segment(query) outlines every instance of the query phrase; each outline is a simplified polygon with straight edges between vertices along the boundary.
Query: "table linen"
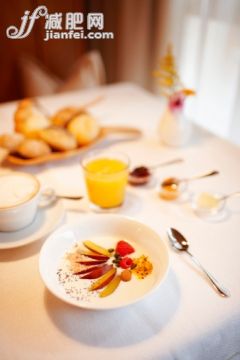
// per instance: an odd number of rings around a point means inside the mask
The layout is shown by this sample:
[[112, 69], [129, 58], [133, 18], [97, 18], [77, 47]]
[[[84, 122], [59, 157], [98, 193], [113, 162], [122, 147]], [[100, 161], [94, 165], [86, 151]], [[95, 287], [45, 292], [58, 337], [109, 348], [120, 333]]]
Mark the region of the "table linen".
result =
[[[221, 171], [218, 176], [194, 182], [189, 186], [189, 192], [206, 191], [214, 191], [225, 193], [240, 190], [240, 149], [233, 145], [199, 128], [195, 128], [191, 143], [184, 148], [169, 148], [160, 143], [157, 131], [159, 120], [163, 110], [163, 103], [155, 96], [132, 84], [122, 83], [99, 88], [41, 98], [41, 102], [52, 112], [63, 106], [80, 105], [99, 95], [104, 95], [103, 101], [92, 107], [91, 111], [103, 125], [121, 125], [134, 126], [142, 129], [144, 135], [140, 140], [117, 142], [115, 137], [107, 139], [103, 144], [97, 146], [98, 149], [106, 148], [128, 154], [132, 166], [143, 164], [149, 165], [176, 157], [183, 157], [185, 162], [157, 169], [153, 181], [146, 187], [129, 187], [125, 204], [117, 213], [135, 218], [151, 226], [167, 241], [166, 232], [167, 227], [172, 226], [180, 230], [189, 240], [191, 249], [204, 265], [231, 293], [231, 297], [226, 299], [220, 297], [183, 254], [178, 254], [169, 249], [171, 257], [171, 268], [165, 281], [159, 289], [145, 300], [125, 308], [108, 311], [90, 311], [73, 307], [57, 299], [45, 288], [38, 271], [38, 260], [40, 248], [45, 239], [41, 239], [29, 245], [19, 248], [0, 251], [0, 281], [1, 285], [0, 308], [0, 359], [5, 360], [15, 359], [54, 360], [96, 359], [167, 360], [221, 360], [240, 359], [240, 244], [239, 233], [240, 207], [233, 206], [227, 209], [221, 222], [205, 221], [194, 214], [188, 202], [179, 203], [160, 200], [158, 192], [160, 180], [172, 175], [185, 177], [215, 169]], [[25, 168], [11, 167], [36, 174], [43, 185], [53, 186], [57, 192], [71, 194], [79, 193], [86, 194], [80, 163], [81, 155], [64, 161]], [[66, 209], [65, 223], [72, 223], [85, 216], [90, 212], [87, 201], [73, 202], [65, 200], [64, 204]], [[8, 103], [0, 106], [0, 132], [13, 131], [13, 113], [16, 103]]]

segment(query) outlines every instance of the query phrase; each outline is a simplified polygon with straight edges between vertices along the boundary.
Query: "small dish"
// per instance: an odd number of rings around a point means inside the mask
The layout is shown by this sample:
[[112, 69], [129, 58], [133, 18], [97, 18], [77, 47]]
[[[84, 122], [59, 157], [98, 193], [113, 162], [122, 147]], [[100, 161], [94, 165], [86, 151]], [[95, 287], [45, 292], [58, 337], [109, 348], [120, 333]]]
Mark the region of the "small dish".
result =
[[[42, 247], [39, 260], [39, 268], [42, 279], [48, 289], [57, 297], [66, 302], [79, 307], [84, 308], [99, 310], [111, 309], [126, 306], [142, 299], [160, 286], [166, 276], [169, 266], [169, 258], [168, 249], [164, 241], [160, 238], [158, 234], [146, 225], [130, 218], [122, 216], [106, 214], [96, 215], [91, 214], [79, 219], [78, 224], [64, 226], [59, 229], [48, 238]], [[123, 239], [129, 243], [139, 252], [149, 257], [153, 265], [152, 273], [144, 279], [140, 280], [134, 277], [130, 283], [122, 283], [111, 296], [104, 298], [97, 296], [82, 298], [72, 297], [65, 289], [58, 279], [59, 268], [64, 257], [72, 248], [77, 243], [85, 241], [86, 239], [91, 240], [103, 247], [108, 248], [113, 247], [116, 242]], [[76, 279], [74, 285], [80, 293], [88, 291], [87, 288], [86, 280]]]
[[168, 185], [162, 186], [162, 184], [160, 184], [160, 190], [159, 194], [162, 199], [168, 201], [173, 201], [178, 202], [183, 200], [187, 197], [186, 196], [188, 185], [186, 181], [182, 182], [178, 185]]
[[28, 226], [20, 230], [13, 232], [0, 232], [0, 249], [6, 249], [15, 248], [31, 243], [40, 239], [46, 236], [56, 228], [61, 222], [64, 216], [65, 211], [61, 201], [56, 201], [50, 206], [42, 208], [38, 208], [36, 215], [32, 223]]
[[219, 193], [212, 193], [205, 192], [201, 193], [198, 193], [193, 196], [191, 204], [192, 208], [196, 214], [202, 217], [212, 217], [217, 215], [222, 212], [225, 206], [225, 200], [223, 200], [223, 195]]
[[161, 167], [178, 163], [183, 161], [183, 159], [181, 158], [176, 158], [174, 159], [158, 163], [154, 165], [148, 166], [143, 166], [145, 165], [138, 166], [132, 169], [129, 173], [128, 181], [130, 185], [136, 186], [147, 185], [150, 181], [153, 175], [154, 170]]

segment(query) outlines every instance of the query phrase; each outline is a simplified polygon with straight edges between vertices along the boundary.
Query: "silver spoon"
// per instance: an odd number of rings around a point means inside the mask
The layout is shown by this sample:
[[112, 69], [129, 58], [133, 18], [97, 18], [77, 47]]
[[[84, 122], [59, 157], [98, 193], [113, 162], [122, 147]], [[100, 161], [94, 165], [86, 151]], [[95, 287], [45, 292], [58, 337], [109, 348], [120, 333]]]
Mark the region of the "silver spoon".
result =
[[149, 166], [148, 168], [151, 170], [157, 169], [159, 167], [170, 165], [183, 162], [184, 160], [181, 158], [174, 158], [176, 159], [169, 160], [162, 162], [158, 163], [154, 165]]
[[46, 198], [49, 199], [55, 200], [57, 198], [73, 200], [79, 200], [83, 199], [83, 196], [77, 195], [68, 196], [70, 195], [63, 195], [57, 194], [53, 188], [46, 188], [42, 191], [41, 195]]
[[207, 271], [205, 269], [201, 264], [188, 250], [189, 246], [188, 242], [180, 232], [173, 228], [169, 228], [167, 231], [168, 237], [171, 244], [176, 250], [185, 252], [190, 256], [193, 261], [201, 270], [207, 278], [213, 287], [220, 295], [224, 297], [228, 297], [230, 296], [230, 292], [226, 289], [222, 287], [214, 277]]
[[83, 199], [83, 196], [68, 196], [55, 194], [57, 195], [54, 195], [58, 198], [64, 199], [75, 200], [79, 200]]
[[181, 158], [176, 158], [170, 160], [155, 164], [156, 165], [146, 166], [139, 166], [131, 170], [129, 174], [129, 178], [128, 179], [130, 184], [135, 185], [143, 185], [147, 184], [150, 180], [152, 175], [152, 171], [160, 167], [174, 164], [179, 163], [185, 161]]
[[236, 191], [238, 192], [234, 192], [229, 194], [224, 195], [218, 199], [221, 201], [224, 201], [231, 197], [238, 196], [240, 196], [240, 191]]
[[167, 179], [163, 181], [161, 185], [164, 187], [165, 186], [173, 186], [177, 187], [178, 186], [180, 182], [187, 182], [203, 178], [216, 175], [219, 174], [219, 171], [213, 171], [200, 175], [194, 176], [194, 177], [178, 179], [179, 178], [170, 177], [172, 178], [167, 178]]

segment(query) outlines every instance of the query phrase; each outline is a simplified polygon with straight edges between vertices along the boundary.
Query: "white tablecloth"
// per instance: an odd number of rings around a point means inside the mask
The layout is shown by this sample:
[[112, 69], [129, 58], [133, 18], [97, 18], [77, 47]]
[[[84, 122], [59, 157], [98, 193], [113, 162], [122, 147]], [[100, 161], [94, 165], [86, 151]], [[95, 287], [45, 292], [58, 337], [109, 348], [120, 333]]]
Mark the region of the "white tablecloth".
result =
[[[83, 359], [180, 360], [213, 360], [240, 359], [240, 248], [239, 227], [240, 213], [235, 207], [228, 210], [224, 219], [220, 222], [207, 222], [197, 217], [192, 211], [188, 203], [178, 204], [164, 201], [159, 198], [156, 185], [143, 188], [129, 188], [127, 202], [119, 212], [143, 221], [157, 230], [162, 237], [166, 238], [166, 227], [174, 226], [185, 234], [190, 242], [192, 251], [215, 277], [231, 291], [231, 297], [226, 299], [219, 297], [185, 256], [171, 252], [171, 268], [168, 276], [163, 285], [154, 294], [143, 301], [131, 306], [113, 311], [100, 312], [84, 310], [70, 306], [59, 300], [47, 291], [38, 274], [38, 258], [43, 239], [21, 248], [0, 251], [0, 282], [1, 286], [0, 307], [0, 359], [68, 360]], [[196, 174], [215, 169], [219, 169], [221, 175], [192, 183], [191, 192], [210, 190], [225, 193], [240, 190], [240, 149], [203, 131], [197, 131], [190, 146], [181, 149], [167, 148], [160, 144], [156, 132], [157, 124], [162, 112], [161, 102], [155, 97], [132, 84], [119, 84], [104, 88], [43, 98], [41, 102], [52, 111], [64, 105], [82, 104], [100, 94], [105, 94], [105, 99], [91, 110], [102, 124], [137, 126], [145, 131], [145, 135], [141, 140], [117, 143], [109, 142], [109, 148], [127, 153], [133, 164], [153, 164], [159, 161], [181, 156], [185, 159], [184, 163], [159, 169], [156, 174], [157, 182], [169, 175], [186, 176]], [[41, 165], [27, 169], [38, 175], [42, 183], [54, 186], [57, 191], [67, 193], [84, 192], [84, 186], [78, 157], [73, 159], [49, 165]], [[88, 212], [86, 200], [76, 203], [64, 202], [68, 210], [65, 222], [74, 222]], [[12, 115], [16, 104], [12, 103], [0, 106], [0, 132], [12, 129]]]

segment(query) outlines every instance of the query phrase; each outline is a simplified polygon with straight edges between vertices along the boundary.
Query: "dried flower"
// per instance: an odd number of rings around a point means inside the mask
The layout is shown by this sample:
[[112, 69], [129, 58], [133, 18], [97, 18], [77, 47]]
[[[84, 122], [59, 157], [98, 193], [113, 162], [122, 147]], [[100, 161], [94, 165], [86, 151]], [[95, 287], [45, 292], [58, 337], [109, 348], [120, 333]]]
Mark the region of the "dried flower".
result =
[[160, 65], [158, 70], [154, 71], [153, 75], [158, 78], [162, 94], [169, 98], [172, 105], [175, 110], [179, 106], [183, 106], [184, 100], [186, 96], [195, 95], [195, 91], [193, 90], [184, 88], [184, 87], [179, 77], [176, 66], [175, 59], [174, 54], [173, 56], [172, 46], [169, 44], [167, 48], [167, 51], [164, 57], [160, 61]]

